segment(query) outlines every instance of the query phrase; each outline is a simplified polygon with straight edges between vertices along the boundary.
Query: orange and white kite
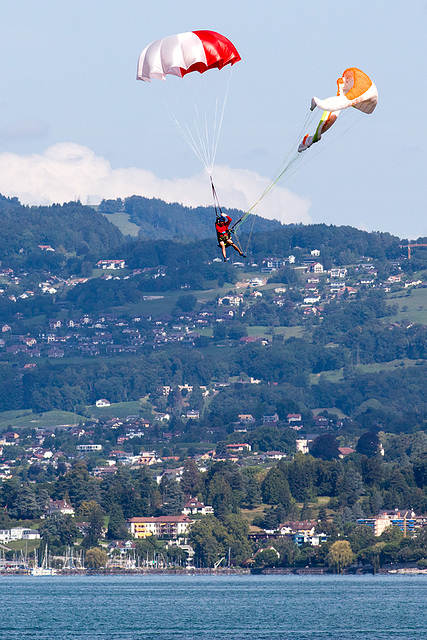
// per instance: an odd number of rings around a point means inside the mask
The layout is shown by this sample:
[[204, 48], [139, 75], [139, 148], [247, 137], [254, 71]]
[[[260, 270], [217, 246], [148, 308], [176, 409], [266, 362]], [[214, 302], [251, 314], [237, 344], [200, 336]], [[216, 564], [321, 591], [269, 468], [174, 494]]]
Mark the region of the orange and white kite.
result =
[[337, 95], [323, 100], [313, 96], [310, 109], [313, 110], [317, 107], [323, 110], [322, 116], [315, 133], [313, 136], [307, 134], [298, 148], [299, 153], [305, 150], [314, 143], [319, 141], [323, 133], [328, 130], [337, 119], [341, 110], [352, 107], [370, 115], [374, 110], [378, 101], [378, 92], [376, 87], [367, 74], [357, 68], [353, 67], [345, 70], [342, 76], [337, 81], [338, 90]]

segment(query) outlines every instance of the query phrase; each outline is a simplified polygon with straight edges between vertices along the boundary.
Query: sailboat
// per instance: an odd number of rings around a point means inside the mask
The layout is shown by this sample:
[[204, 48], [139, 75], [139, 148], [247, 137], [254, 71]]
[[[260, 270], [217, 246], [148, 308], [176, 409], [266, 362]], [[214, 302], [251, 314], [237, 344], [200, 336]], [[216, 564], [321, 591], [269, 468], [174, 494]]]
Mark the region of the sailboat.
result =
[[38, 557], [37, 550], [34, 551], [35, 557], [34, 566], [31, 572], [31, 575], [36, 576], [51, 576], [57, 573], [56, 569], [49, 567], [49, 558], [48, 553], [46, 548], [44, 553], [43, 560], [41, 566], [38, 565]]

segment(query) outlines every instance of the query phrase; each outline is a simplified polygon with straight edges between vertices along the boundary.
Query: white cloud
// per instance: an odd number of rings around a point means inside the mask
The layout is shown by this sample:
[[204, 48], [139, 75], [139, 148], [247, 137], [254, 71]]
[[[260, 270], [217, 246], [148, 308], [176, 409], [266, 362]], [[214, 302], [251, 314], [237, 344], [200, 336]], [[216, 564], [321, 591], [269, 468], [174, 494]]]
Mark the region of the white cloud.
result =
[[[24, 156], [10, 153], [0, 153], [0, 193], [9, 197], [17, 196], [23, 204], [36, 205], [46, 205], [66, 202], [77, 199], [84, 203], [97, 204], [103, 199], [124, 198], [133, 195], [159, 198], [169, 202], [178, 202], [188, 206], [207, 206], [213, 203], [207, 175], [203, 172], [188, 178], [164, 179], [158, 178], [150, 171], [138, 168], [126, 168], [112, 169], [108, 161], [96, 155], [89, 148], [72, 143], [59, 143], [48, 148], [44, 153]], [[251, 171], [216, 165], [214, 175], [215, 183], [222, 206], [247, 210], [252, 207], [269, 184], [269, 180]], [[275, 187], [271, 192], [253, 211], [264, 217], [289, 223], [296, 222], [311, 223], [309, 214], [310, 200], [299, 197], [283, 187]]]

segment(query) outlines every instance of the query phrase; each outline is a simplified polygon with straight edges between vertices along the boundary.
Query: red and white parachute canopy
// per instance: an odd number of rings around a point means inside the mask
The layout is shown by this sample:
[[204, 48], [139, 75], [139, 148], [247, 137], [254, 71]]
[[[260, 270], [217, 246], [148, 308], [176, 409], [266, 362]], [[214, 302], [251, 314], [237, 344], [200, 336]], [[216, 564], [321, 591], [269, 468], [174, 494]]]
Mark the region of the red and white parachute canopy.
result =
[[232, 65], [241, 60], [239, 53], [231, 42], [224, 36], [213, 31], [201, 30], [200, 31], [188, 32], [162, 38], [151, 43], [143, 50], [139, 57], [137, 69], [137, 79], [150, 82], [152, 78], [165, 80], [165, 75], [173, 75], [182, 77], [191, 72], [197, 71], [201, 73], [214, 68], [222, 69], [226, 65]]

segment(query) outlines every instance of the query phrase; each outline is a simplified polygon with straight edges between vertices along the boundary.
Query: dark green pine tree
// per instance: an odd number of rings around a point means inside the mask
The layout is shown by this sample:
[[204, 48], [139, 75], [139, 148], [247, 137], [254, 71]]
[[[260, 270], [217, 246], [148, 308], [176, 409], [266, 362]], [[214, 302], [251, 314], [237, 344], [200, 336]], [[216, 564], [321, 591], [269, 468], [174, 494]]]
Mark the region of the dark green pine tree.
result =
[[128, 531], [126, 525], [126, 520], [125, 520], [121, 506], [114, 502], [110, 514], [108, 527], [107, 532], [107, 538], [109, 539], [120, 540], [127, 539], [128, 535]]

